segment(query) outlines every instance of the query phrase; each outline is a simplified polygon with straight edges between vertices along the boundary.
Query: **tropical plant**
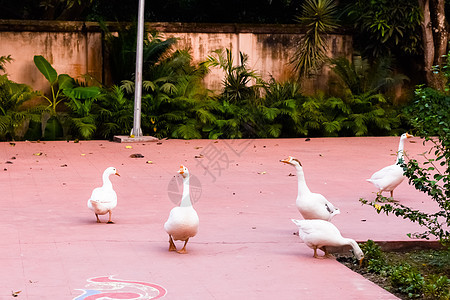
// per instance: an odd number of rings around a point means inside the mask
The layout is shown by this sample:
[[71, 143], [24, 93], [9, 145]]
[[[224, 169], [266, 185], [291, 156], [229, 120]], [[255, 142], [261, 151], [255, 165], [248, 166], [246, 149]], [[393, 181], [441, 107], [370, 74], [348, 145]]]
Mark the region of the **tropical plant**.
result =
[[[82, 138], [90, 138], [94, 132], [95, 128], [93, 117], [89, 115], [90, 109], [94, 100], [100, 93], [99, 87], [94, 86], [88, 87], [82, 86], [70, 76], [66, 74], [59, 74], [44, 57], [40, 55], [35, 55], [34, 60], [35, 64], [38, 69], [44, 76], [50, 84], [51, 95], [48, 97], [42, 93], [41, 95], [49, 104], [47, 108], [48, 114], [43, 114], [42, 121], [43, 133], [47, 125], [47, 121], [51, 119], [55, 121], [51, 122], [55, 128], [52, 132], [58, 127], [55, 117], [59, 118], [58, 122], [67, 123], [68, 126], [74, 126]], [[67, 119], [65, 113], [57, 112], [57, 107], [63, 100], [72, 111], [72, 118], [68, 118], [68, 123], [61, 120]], [[58, 137], [51, 133], [49, 133], [52, 139]]]
[[423, 15], [417, 1], [403, 0], [398, 1], [380, 0], [364, 1], [366, 0], [359, 0], [355, 1], [350, 1], [346, 9], [347, 14], [350, 18], [349, 22], [357, 29], [355, 39], [356, 45], [364, 55], [374, 58], [389, 55], [396, 51], [399, 56], [407, 54], [418, 54], [421, 50], [421, 29], [420, 27]]
[[[218, 67], [224, 71], [223, 87], [223, 91], [217, 99], [219, 103], [217, 110], [218, 117], [214, 131], [214, 136], [222, 136], [228, 138], [257, 137], [277, 136], [279, 129], [273, 127], [268, 129], [263, 119], [273, 119], [274, 115], [267, 109], [264, 113], [262, 104], [263, 100], [260, 95], [260, 91], [264, 87], [264, 83], [261, 78], [255, 71], [248, 68], [248, 56], [240, 51], [238, 65], [234, 65], [234, 59], [230, 49], [219, 49], [212, 52], [214, 53], [202, 64], [207, 67]], [[269, 130], [267, 132], [264, 127]]]
[[[10, 80], [9, 79], [7, 74], [2, 74], [0, 77], [0, 139], [20, 139], [25, 135], [30, 121], [39, 119], [39, 110], [33, 108], [27, 109], [23, 109], [22, 106], [25, 102], [33, 98], [36, 94], [27, 84], [19, 84]], [[0, 56], [0, 71], [6, 72], [6, 64], [14, 60], [12, 58], [9, 54], [8, 56]]]
[[103, 91], [98, 97], [96, 102], [93, 104], [92, 111], [96, 116], [95, 120], [96, 130], [96, 136], [103, 138], [112, 139], [114, 135], [126, 135], [130, 134], [133, 125], [134, 107], [134, 102], [126, 97], [123, 88], [115, 85], [113, 87]]
[[321, 68], [327, 57], [326, 52], [328, 48], [326, 38], [327, 34], [338, 28], [337, 13], [337, 2], [333, 0], [305, 0], [302, 6], [302, 12], [301, 16], [297, 18], [298, 23], [302, 25], [306, 31], [298, 43], [298, 46], [294, 53], [290, 61], [298, 75], [298, 78], [313, 75]]
[[[150, 67], [144, 74], [146, 74], [143, 82], [142, 111], [142, 127], [144, 131], [149, 132], [158, 137], [170, 137], [190, 139], [195, 138], [207, 137], [214, 126], [211, 125], [215, 122], [215, 116], [211, 111], [217, 107], [217, 103], [208, 96], [209, 91], [204, 88], [201, 81], [206, 73], [205, 66], [203, 65], [197, 67], [192, 64], [192, 58], [186, 50], [179, 50], [173, 53], [169, 57]], [[133, 93], [134, 89], [134, 83], [130, 81], [123, 81], [122, 88], [129, 94]]]
[[218, 67], [226, 73], [223, 82], [224, 89], [222, 92], [222, 97], [228, 101], [233, 103], [250, 102], [255, 101], [259, 95], [259, 88], [261, 88], [261, 78], [255, 71], [248, 68], [248, 55], [241, 52], [239, 52], [239, 60], [238, 65], [234, 65], [234, 58], [230, 49], [222, 50], [224, 49], [218, 49], [213, 51], [213, 55], [209, 55], [207, 61], [203, 63], [208, 67]]
[[409, 78], [401, 74], [395, 74], [391, 68], [392, 62], [391, 58], [387, 57], [382, 57], [376, 60], [372, 63], [360, 56], [354, 56], [352, 62], [345, 58], [330, 59], [331, 68], [338, 76], [344, 85], [345, 88], [340, 102], [339, 98], [333, 98], [330, 103], [331, 107], [340, 110], [340, 115], [334, 117], [340, 120], [341, 126], [344, 131], [341, 135], [354, 135], [359, 136], [371, 134], [379, 135], [388, 133], [392, 133], [392, 130], [400, 127], [401, 117], [387, 96], [390, 90], [397, 85], [401, 84]]
[[66, 86], [64, 85], [69, 82], [71, 78], [68, 74], [62, 74], [58, 75], [58, 73], [44, 57], [40, 55], [36, 55], [34, 58], [34, 62], [39, 71], [41, 72], [50, 84], [51, 95], [48, 97], [42, 93], [42, 97], [49, 103], [48, 108], [51, 114], [55, 115], [57, 110], [57, 106], [65, 99], [62, 94], [62, 92]]
[[0, 76], [0, 135], [1, 139], [18, 139], [23, 138], [28, 128], [28, 125], [31, 120], [35, 121], [39, 121], [40, 117], [40, 111], [34, 108], [24, 109], [21, 107], [25, 102], [36, 96], [36, 94], [28, 85], [16, 83], [8, 79], [8, 75], [4, 74]]
[[[110, 73], [113, 84], [120, 85], [123, 80], [133, 80], [135, 71], [137, 35], [136, 37], [137, 25], [134, 21], [129, 27], [119, 27], [117, 35], [112, 33], [104, 23], [100, 22], [100, 25], [105, 34], [106, 49], [109, 60]], [[148, 73], [154, 64], [160, 61], [176, 42], [177, 38], [170, 38], [163, 40], [161, 35], [156, 31], [146, 31], [144, 33], [143, 56], [143, 78], [148, 78]]]
[[291, 136], [295, 136], [299, 134], [305, 135], [308, 133], [303, 126], [301, 110], [299, 108], [305, 98], [302, 94], [298, 83], [294, 81], [278, 82], [272, 77], [269, 82], [264, 85], [265, 94], [260, 111], [263, 117], [261, 126], [264, 131], [268, 133], [270, 137], [278, 137], [282, 136], [286, 137]]
[[7, 55], [9, 56], [0, 56], [0, 71], [1, 71], [5, 72], [6, 70], [5, 65], [10, 62], [14, 60], [12, 59], [11, 55]]
[[72, 80], [66, 82], [66, 86], [62, 93], [70, 100], [66, 102], [66, 106], [71, 109], [70, 117], [69, 121], [74, 133], [79, 137], [86, 139], [90, 139], [93, 135], [96, 129], [95, 115], [91, 113], [92, 106], [101, 93], [99, 88], [95, 86], [88, 87], [78, 86], [80, 84]]
[[93, 4], [94, 0], [39, 0], [39, 9], [41, 12], [40, 16], [44, 19], [55, 20], [75, 20], [79, 19], [88, 8]]

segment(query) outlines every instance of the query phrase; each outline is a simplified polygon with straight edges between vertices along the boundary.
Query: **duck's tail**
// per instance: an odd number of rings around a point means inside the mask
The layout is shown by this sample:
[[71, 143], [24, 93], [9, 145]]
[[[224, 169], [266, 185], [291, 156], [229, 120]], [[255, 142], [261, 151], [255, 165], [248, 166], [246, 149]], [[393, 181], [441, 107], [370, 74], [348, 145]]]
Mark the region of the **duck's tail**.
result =
[[89, 199], [91, 200], [89, 200], [92, 207], [92, 210], [97, 214], [105, 214], [107, 212], [101, 203], [97, 200]]
[[300, 227], [301, 226], [301, 222], [300, 221], [302, 220], [292, 219], [290, 220], [296, 225]]

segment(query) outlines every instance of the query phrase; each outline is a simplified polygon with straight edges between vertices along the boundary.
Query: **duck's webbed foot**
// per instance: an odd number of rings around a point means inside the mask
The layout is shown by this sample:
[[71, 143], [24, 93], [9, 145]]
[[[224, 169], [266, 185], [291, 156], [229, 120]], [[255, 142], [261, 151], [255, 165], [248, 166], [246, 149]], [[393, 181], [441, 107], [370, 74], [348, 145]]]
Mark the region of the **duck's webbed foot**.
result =
[[177, 251], [176, 245], [175, 245], [171, 236], [170, 234], [169, 237], [169, 251]]

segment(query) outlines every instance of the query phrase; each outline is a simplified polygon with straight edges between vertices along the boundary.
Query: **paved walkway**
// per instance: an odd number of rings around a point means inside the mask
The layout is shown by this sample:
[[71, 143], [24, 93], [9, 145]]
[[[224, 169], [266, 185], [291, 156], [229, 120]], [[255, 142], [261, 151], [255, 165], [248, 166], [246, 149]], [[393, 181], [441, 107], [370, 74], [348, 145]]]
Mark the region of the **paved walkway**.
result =
[[[358, 198], [374, 199], [376, 190], [365, 179], [378, 169], [394, 162], [399, 137], [381, 137], [375, 138], [269, 139], [265, 140], [164, 140], [160, 142], [124, 144], [105, 141], [58, 142], [16, 142], [14, 146], [7, 142], [0, 143], [0, 299], [23, 299], [96, 299], [114, 295], [118, 299], [137, 299], [138, 295], [148, 295], [140, 299], [162, 298], [167, 299], [396, 299], [391, 294], [333, 260], [312, 258], [313, 252], [293, 233], [297, 230], [290, 218], [301, 218], [295, 206], [297, 179], [294, 168], [278, 161], [291, 155], [302, 161], [307, 182], [312, 191], [320, 192], [341, 209], [341, 214], [332, 219], [343, 235], [361, 241], [407, 241], [406, 233], [416, 231], [421, 228], [405, 220], [391, 216], [378, 215], [373, 208], [361, 205]], [[169, 212], [179, 197], [180, 180], [177, 174], [180, 164], [186, 165], [195, 178], [191, 182], [195, 206], [200, 218], [199, 234], [189, 242], [186, 256], [168, 251], [168, 238], [163, 228]], [[93, 188], [101, 185], [101, 174], [107, 166], [115, 166], [122, 177], [111, 177], [119, 203], [113, 214], [114, 224], [97, 224], [93, 213], [85, 206]], [[394, 194], [401, 203], [432, 210], [433, 206], [425, 195], [417, 191], [404, 181]], [[415, 138], [405, 143], [406, 154], [414, 158], [426, 150], [419, 139]], [[142, 154], [144, 158], [131, 158], [132, 154]]]

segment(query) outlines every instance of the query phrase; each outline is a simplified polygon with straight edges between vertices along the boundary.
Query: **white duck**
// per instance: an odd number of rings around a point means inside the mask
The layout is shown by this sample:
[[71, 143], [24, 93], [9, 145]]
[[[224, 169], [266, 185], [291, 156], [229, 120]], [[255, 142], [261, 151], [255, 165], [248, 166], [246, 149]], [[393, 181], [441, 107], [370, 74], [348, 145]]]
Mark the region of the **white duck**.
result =
[[320, 220], [300, 220], [290, 219], [298, 226], [299, 232], [299, 236], [307, 246], [313, 249], [315, 258], [320, 258], [317, 254], [317, 249], [321, 249], [325, 253], [324, 257], [333, 257], [328, 252], [326, 248], [328, 246], [334, 247], [351, 246], [354, 254], [361, 266], [364, 257], [364, 253], [360, 248], [355, 240], [348, 238], [344, 238], [336, 226], [328, 221]]
[[296, 168], [298, 180], [298, 195], [296, 201], [296, 205], [298, 209], [302, 215], [304, 219], [319, 219], [327, 221], [330, 221], [335, 215], [340, 214], [340, 210], [327, 200], [323, 195], [316, 193], [311, 192], [308, 187], [306, 183], [302, 166], [300, 160], [290, 156], [286, 159], [280, 161], [292, 165]]
[[[169, 236], [169, 251], [176, 251], [182, 254], [187, 253], [186, 249], [186, 245], [190, 238], [195, 236], [197, 234], [199, 225], [199, 218], [197, 213], [193, 207], [190, 197], [189, 176], [189, 171], [185, 166], [181, 165], [178, 172], [183, 178], [183, 192], [180, 206], [173, 208], [170, 212], [168, 219], [164, 225], [165, 230]], [[179, 240], [184, 241], [184, 245], [182, 249], [177, 251], [174, 240]]]
[[111, 218], [112, 211], [117, 205], [117, 196], [112, 186], [112, 184], [109, 178], [110, 175], [115, 175], [120, 176], [115, 167], [108, 167], [103, 173], [102, 177], [103, 181], [103, 186], [95, 188], [92, 192], [91, 196], [87, 203], [88, 208], [92, 210], [95, 214], [97, 219], [97, 223], [102, 223], [97, 215], [103, 215], [109, 212], [109, 219], [107, 223], [112, 224], [114, 223]]
[[376, 194], [382, 195], [380, 194], [385, 191], [389, 191], [392, 199], [394, 190], [404, 179], [403, 170], [399, 163], [403, 158], [404, 141], [408, 138], [410, 138], [414, 136], [407, 133], [401, 135], [398, 149], [397, 154], [396, 162], [392, 165], [387, 166], [376, 172], [372, 175], [370, 179], [366, 180], [371, 183], [380, 191]]

